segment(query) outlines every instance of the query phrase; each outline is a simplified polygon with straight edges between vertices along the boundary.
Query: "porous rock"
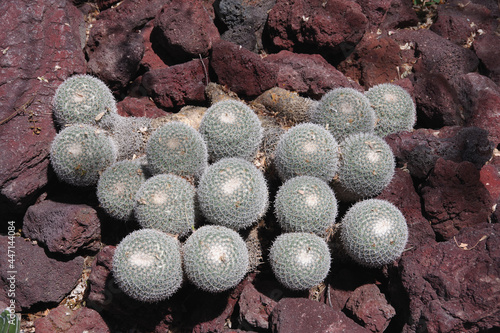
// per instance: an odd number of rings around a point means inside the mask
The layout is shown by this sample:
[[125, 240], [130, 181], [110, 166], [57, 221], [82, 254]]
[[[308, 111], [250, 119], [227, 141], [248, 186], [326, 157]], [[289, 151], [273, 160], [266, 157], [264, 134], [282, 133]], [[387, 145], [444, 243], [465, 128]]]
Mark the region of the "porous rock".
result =
[[108, 333], [110, 330], [105, 322], [98, 312], [90, 308], [84, 307], [73, 310], [63, 305], [61, 305], [56, 308], [51, 310], [47, 316], [35, 320], [34, 324], [36, 332], [61, 332], [72, 333], [91, 332]]
[[128, 116], [137, 117], [158, 118], [166, 115], [167, 113], [159, 108], [147, 97], [133, 97], [127, 96], [121, 101], [117, 103], [117, 110], [119, 115], [123, 116], [130, 117]]
[[248, 326], [259, 329], [269, 329], [269, 317], [273, 309], [277, 302], [258, 291], [253, 284], [249, 283], [245, 285], [238, 301], [239, 309], [239, 320], [242, 326]]
[[495, 47], [495, 45], [500, 45], [500, 36], [493, 34], [486, 34], [477, 37], [474, 42], [473, 45], [476, 54], [481, 61], [481, 65], [484, 66], [484, 70], [491, 80], [492, 80], [498, 85], [500, 85], [500, 62], [497, 60], [500, 59], [500, 51], [498, 47]]

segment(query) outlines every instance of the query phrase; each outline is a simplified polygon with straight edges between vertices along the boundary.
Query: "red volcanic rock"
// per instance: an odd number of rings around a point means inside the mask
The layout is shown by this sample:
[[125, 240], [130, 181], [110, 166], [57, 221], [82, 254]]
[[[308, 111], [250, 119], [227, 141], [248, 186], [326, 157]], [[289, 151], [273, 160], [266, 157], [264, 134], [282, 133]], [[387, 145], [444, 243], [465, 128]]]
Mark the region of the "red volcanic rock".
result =
[[452, 239], [442, 243], [423, 244], [409, 255], [403, 257], [400, 263], [401, 277], [404, 288], [410, 299], [409, 308], [409, 317], [402, 332], [406, 333], [415, 332], [443, 333], [460, 332], [468, 333], [477, 332], [485, 332], [500, 326], [500, 272], [500, 224], [483, 223], [472, 228], [465, 228]]
[[238, 301], [240, 315], [239, 316], [239, 320], [242, 325], [245, 326], [255, 327], [259, 329], [269, 329], [269, 317], [273, 309], [277, 302], [261, 293], [255, 288], [253, 284], [249, 283], [245, 285]]
[[80, 250], [97, 251], [100, 246], [100, 238], [101, 234], [100, 221], [95, 210], [90, 206], [83, 204], [71, 204], [61, 203], [47, 200], [29, 207], [23, 221], [23, 234], [30, 239], [35, 240], [42, 244], [51, 252], [56, 252], [64, 254], [74, 254]]
[[346, 46], [352, 47], [357, 44], [362, 37], [368, 25], [368, 20], [362, 11], [361, 6], [352, 1], [342, 0], [332, 0], [328, 1], [318, 0], [278, 0], [270, 12], [267, 21], [269, 37], [274, 46], [279, 49], [294, 50], [322, 51], [337, 54], [347, 51]]
[[[419, 21], [419, 19], [414, 9], [413, 8], [412, 3], [405, 0], [392, 0], [390, 6], [390, 8], [386, 11], [379, 12], [378, 15], [382, 15], [382, 21], [379, 26], [379, 29], [387, 31], [387, 30], [400, 29], [408, 27], [413, 27], [417, 25]], [[364, 6], [365, 1], [360, 0], [359, 3]], [[385, 0], [375, 0], [375, 3], [382, 2]]]
[[144, 53], [140, 63], [141, 69], [150, 70], [164, 68], [168, 67], [159, 55], [155, 51], [153, 47], [152, 38], [152, 34], [154, 27], [154, 20], [150, 20], [141, 30], [141, 34], [143, 38], [144, 46]]
[[79, 308], [75, 310], [73, 310], [63, 305], [61, 305], [50, 311], [48, 315], [45, 317], [35, 320], [34, 325], [37, 332], [63, 332], [70, 333], [93, 332], [106, 333], [110, 331], [106, 323], [97, 311], [86, 307]]
[[500, 45], [500, 36], [493, 34], [485, 34], [476, 38], [473, 44], [474, 49], [476, 54], [481, 61], [481, 62], [489, 76], [497, 85], [500, 85], [500, 49], [496, 46]]
[[480, 181], [480, 177], [479, 170], [471, 163], [466, 161], [458, 163], [439, 158], [436, 163], [428, 179], [423, 185], [421, 190], [424, 212], [428, 219], [431, 223], [434, 230], [439, 237], [447, 240], [452, 238], [463, 228], [487, 222], [493, 210], [492, 208], [494, 203], [489, 193]]
[[28, 1], [7, 0], [0, 2], [0, 19], [5, 33], [0, 34], [0, 153], [0, 208], [3, 220], [14, 214], [22, 214], [27, 207], [32, 204], [48, 181], [49, 152], [51, 143], [56, 133], [51, 113], [53, 94], [61, 82], [74, 73], [83, 73], [85, 69], [85, 61], [82, 46], [85, 40], [80, 31], [85, 28], [82, 14], [67, 0], [46, 0]]
[[112, 283], [112, 275], [111, 273], [113, 256], [116, 248], [117, 247], [108, 245], [102, 248], [96, 256], [92, 264], [91, 271], [88, 281], [89, 283], [89, 290], [88, 301], [90, 306], [100, 310], [105, 309], [111, 306], [115, 294], [120, 292], [118, 290], [108, 288]]
[[358, 84], [346, 77], [333, 66], [326, 61], [323, 57], [317, 54], [299, 54], [284, 50], [276, 54], [271, 54], [264, 58], [265, 61], [278, 65], [277, 80], [277, 85], [281, 88], [307, 95], [315, 98], [319, 98], [327, 92], [332, 89], [340, 87], [349, 87], [362, 91], [362, 89]]
[[126, 116], [155, 118], [165, 116], [166, 112], [160, 109], [147, 97], [133, 97], [127, 96], [121, 101], [117, 103], [118, 113], [122, 116]]
[[155, 20], [155, 27], [158, 31], [158, 41], [163, 47], [169, 53], [175, 58], [182, 62], [201, 56], [206, 57], [214, 42], [218, 40], [220, 36], [218, 31], [201, 0], [172, 0], [161, 8]]
[[220, 40], [214, 44], [210, 64], [218, 78], [218, 83], [224, 85], [228, 86], [228, 88], [242, 97], [255, 97], [267, 90], [277, 85], [277, 76], [278, 66], [263, 60], [260, 56], [238, 45], [224, 40]]

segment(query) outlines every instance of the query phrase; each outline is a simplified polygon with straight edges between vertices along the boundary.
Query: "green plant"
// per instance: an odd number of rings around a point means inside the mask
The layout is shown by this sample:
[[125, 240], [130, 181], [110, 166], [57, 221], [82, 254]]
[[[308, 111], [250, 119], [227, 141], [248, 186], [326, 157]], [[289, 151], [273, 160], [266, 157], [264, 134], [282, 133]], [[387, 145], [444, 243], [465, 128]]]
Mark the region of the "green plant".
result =
[[311, 232], [323, 237], [327, 235], [328, 229], [332, 227], [335, 222], [337, 214], [337, 202], [334, 193], [327, 183], [318, 178], [309, 176], [299, 176], [287, 180], [279, 189], [276, 195], [275, 204], [275, 214], [282, 229], [287, 232]]
[[99, 178], [100, 173], [116, 161], [116, 148], [114, 143], [106, 134], [103, 130], [89, 125], [78, 124], [66, 128], [56, 135], [52, 143], [50, 154], [51, 163], [55, 172], [59, 179], [72, 185], [79, 186], [95, 186]]
[[181, 286], [183, 277], [180, 246], [179, 241], [174, 237], [168, 235], [160, 231], [151, 229], [142, 229], [133, 232], [126, 236], [117, 246], [113, 257], [112, 272], [115, 280], [122, 291], [129, 296], [137, 300], [144, 302], [157, 302], [168, 298], [176, 292]]
[[400, 257], [405, 247], [408, 236], [408, 230], [405, 218], [396, 206], [387, 201], [378, 199], [368, 199], [357, 203], [348, 210], [341, 222], [341, 239], [346, 251], [351, 258], [362, 265], [376, 267], [390, 263]]
[[147, 180], [138, 190], [135, 197], [136, 201], [136, 205], [134, 210], [137, 221], [144, 228], [153, 228], [168, 233], [183, 236], [190, 232], [194, 226], [195, 218], [195, 189], [193, 185], [179, 176], [171, 174], [159, 174]]
[[269, 254], [269, 258], [272, 269], [278, 281], [286, 287], [293, 290], [302, 290], [311, 288], [322, 282], [326, 277], [329, 271], [331, 259], [330, 252], [325, 240], [316, 235], [302, 232], [296, 233], [286, 233], [278, 236], [272, 245]]
[[256, 154], [262, 139], [262, 128], [260, 120], [251, 108], [242, 102], [235, 100], [228, 99], [216, 103], [207, 109], [201, 121], [199, 131], [206, 142], [209, 155], [212, 161], [216, 161], [222, 158], [231, 157], [237, 157], [251, 160]]
[[351, 88], [336, 88], [326, 93], [311, 111], [311, 122], [321, 125], [326, 127], [339, 143], [345, 139], [348, 135], [361, 132], [372, 133], [375, 126], [375, 112], [371, 106], [369, 101], [363, 93]]
[[0, 333], [19, 333], [20, 331], [20, 320], [18, 315], [14, 313], [10, 313], [12, 312], [8, 309], [5, 309], [0, 315]]
[[307, 175], [317, 177], [329, 182], [335, 175], [338, 169], [339, 157], [338, 144], [330, 132], [320, 125], [309, 123], [302, 123], [291, 128], [281, 136], [276, 148], [275, 155], [275, 165], [279, 176], [284, 181], [296, 176]]
[[203, 173], [208, 163], [207, 147], [199, 132], [190, 126], [178, 121], [174, 121], [166, 124], [154, 132], [149, 139], [146, 146], [146, 154], [149, 168], [153, 174], [172, 173], [181, 176], [193, 176], [197, 177]]
[[56, 123], [62, 127], [73, 124], [81, 123], [91, 125], [98, 125], [106, 122], [108, 115], [117, 112], [115, 99], [106, 84], [97, 78], [89, 75], [75, 75], [65, 80], [57, 89], [53, 101], [53, 113]]
[[383, 137], [389, 134], [396, 133], [400, 131], [411, 131], [416, 121], [416, 110], [415, 105], [409, 93], [404, 89], [398, 85], [387, 83], [374, 86], [368, 90], [365, 94], [374, 110], [377, 118], [377, 122], [375, 128], [375, 134]]
[[241, 281], [248, 271], [249, 263], [249, 257], [247, 248], [245, 243], [239, 234], [233, 230], [220, 226], [212, 226], [208, 225], [200, 228], [190, 235], [184, 244], [183, 249], [183, 253], [184, 271], [189, 281], [199, 288], [214, 293], [223, 291], [234, 287]]
[[200, 180], [198, 188], [198, 198], [201, 212], [206, 219], [212, 223], [228, 227], [237, 230], [249, 227], [257, 222], [265, 213], [268, 207], [268, 191], [266, 181], [261, 171], [248, 161], [240, 158], [224, 158], [209, 167], [203, 175]]
[[394, 157], [391, 149], [383, 139], [373, 134], [361, 133], [349, 136], [340, 144], [341, 156], [341, 161], [338, 176], [334, 183], [334, 188], [340, 200], [349, 201], [353, 201], [374, 196], [380, 193], [390, 182], [394, 174], [395, 164]]

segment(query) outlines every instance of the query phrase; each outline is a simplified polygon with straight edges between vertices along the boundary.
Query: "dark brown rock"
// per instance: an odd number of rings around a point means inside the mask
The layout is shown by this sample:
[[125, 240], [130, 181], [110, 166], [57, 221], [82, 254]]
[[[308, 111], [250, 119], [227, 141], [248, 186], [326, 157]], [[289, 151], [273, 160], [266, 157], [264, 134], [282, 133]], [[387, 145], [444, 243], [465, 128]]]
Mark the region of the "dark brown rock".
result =
[[473, 44], [474, 49], [476, 54], [481, 61], [481, 65], [484, 66], [485, 73], [498, 85], [500, 85], [500, 61], [497, 59], [500, 59], [500, 49], [495, 45], [500, 45], [500, 36], [493, 34], [485, 34], [476, 38]]
[[245, 285], [238, 301], [239, 309], [239, 320], [242, 326], [248, 326], [260, 329], [269, 329], [269, 317], [273, 309], [277, 302], [261, 293], [255, 288], [253, 284], [249, 283]]
[[61, 253], [66, 255], [76, 253], [79, 251], [97, 251], [100, 246], [101, 230], [100, 225], [100, 221], [95, 210], [90, 206], [83, 204], [68, 204], [47, 200], [29, 207], [23, 221], [23, 234], [27, 237], [38, 242], [43, 245], [51, 252]]
[[402, 332], [406, 333], [415, 332], [443, 333], [460, 332], [468, 333], [493, 331], [500, 326], [500, 248], [500, 224], [492, 224], [484, 223], [473, 228], [466, 228], [453, 238], [445, 242], [429, 244], [423, 244], [410, 255], [404, 257], [400, 262], [401, 276], [404, 287], [410, 298], [409, 310], [410, 314]]
[[[390, 3], [390, 7], [387, 11], [383, 12], [379, 12], [379, 15], [383, 14], [382, 21], [379, 26], [379, 29], [386, 31], [396, 29], [401, 29], [409, 27], [413, 27], [417, 25], [419, 21], [419, 19], [414, 9], [413, 8], [412, 3], [405, 0], [391, 0]], [[376, 2], [383, 1], [385, 0], [376, 0]]]
[[424, 214], [432, 224], [432, 226], [437, 235], [442, 239], [448, 240], [454, 237], [461, 229], [486, 222], [493, 211], [492, 207], [494, 203], [489, 193], [480, 181], [480, 177], [479, 170], [471, 163], [466, 161], [458, 163], [440, 158], [436, 162], [435, 166], [428, 179], [423, 185], [421, 189], [423, 204]]
[[351, 312], [358, 321], [366, 328], [373, 332], [384, 332], [391, 320], [396, 314], [395, 310], [387, 301], [387, 300], [378, 287], [374, 284], [367, 284], [357, 288], [352, 294], [346, 304], [346, 309]]
[[88, 302], [90, 306], [99, 310], [105, 309], [110, 306], [113, 300], [113, 293], [114, 289], [107, 289], [108, 285], [111, 284], [112, 277], [111, 276], [112, 263], [113, 257], [116, 247], [108, 245], [102, 248], [96, 256], [92, 264], [91, 271], [88, 281], [89, 281], [89, 289]]
[[155, 51], [152, 40], [152, 33], [154, 29], [154, 20], [150, 20], [140, 31], [144, 44], [144, 53], [140, 63], [141, 70], [146, 70], [146, 71], [168, 67], [165, 63], [168, 59], [163, 60]]
[[117, 103], [118, 113], [123, 116], [143, 117], [154, 118], [165, 116], [167, 113], [159, 108], [147, 97], [142, 97], [140, 98], [127, 96], [121, 101]]
[[346, 316], [343, 312], [335, 310], [324, 304], [311, 300], [303, 298], [284, 298], [277, 303], [272, 313], [272, 333], [279, 333], [301, 332], [316, 333], [333, 333], [346, 332], [359, 333], [363, 332], [365, 333], [370, 331], [358, 325], [351, 319]]
[[86, 307], [78, 308], [80, 309], [73, 310], [63, 305], [61, 305], [56, 308], [51, 310], [47, 316], [39, 319], [35, 320], [34, 325], [37, 332], [63, 332], [70, 333], [93, 332], [106, 333], [110, 331], [106, 323], [97, 311]]
[[12, 215], [20, 215], [33, 202], [47, 183], [49, 178], [47, 172], [49, 164], [48, 156], [51, 143], [56, 133], [51, 113], [52, 101], [54, 92], [62, 81], [72, 74], [85, 72], [85, 59], [82, 51], [85, 26], [82, 15], [75, 6], [66, 0], [28, 1], [5, 0], [0, 3], [0, 19], [6, 33], [0, 34], [0, 44], [2, 49], [0, 55], [0, 139], [0, 209], [2, 213], [2, 221]]
[[155, 27], [158, 31], [157, 40], [165, 50], [180, 62], [184, 62], [200, 56], [206, 57], [214, 42], [220, 38], [219, 33], [203, 4], [200, 0], [172, 0], [161, 8], [155, 20]]
[[[14, 243], [15, 256], [13, 266], [8, 261], [7, 254], [0, 257], [0, 286], [1, 288], [0, 299], [4, 301], [8, 300], [8, 292], [10, 283], [7, 279], [14, 276], [15, 282], [15, 289], [16, 311], [28, 310], [35, 305], [43, 305], [47, 306], [59, 303], [76, 285], [82, 273], [84, 261], [83, 257], [79, 256], [69, 260], [61, 261], [55, 259], [47, 256], [43, 248], [19, 237], [14, 237]], [[0, 245], [2, 249], [7, 249], [10, 244], [9, 237], [5, 236], [0, 236]]]
[[210, 64], [218, 79], [218, 83], [227, 86], [232, 91], [243, 97], [255, 97], [267, 90], [273, 87], [277, 84], [277, 76], [278, 66], [263, 60], [260, 56], [246, 49], [228, 41], [220, 40], [214, 44]]

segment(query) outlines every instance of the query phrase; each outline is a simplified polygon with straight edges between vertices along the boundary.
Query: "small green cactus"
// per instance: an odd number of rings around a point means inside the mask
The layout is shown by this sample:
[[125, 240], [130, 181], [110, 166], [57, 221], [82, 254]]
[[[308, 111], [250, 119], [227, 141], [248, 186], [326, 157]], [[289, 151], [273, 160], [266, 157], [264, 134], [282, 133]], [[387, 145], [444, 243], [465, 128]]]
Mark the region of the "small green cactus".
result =
[[89, 75], [76, 75], [67, 79], [60, 85], [56, 91], [53, 102], [53, 113], [56, 123], [62, 127], [69, 125], [81, 123], [91, 125], [98, 125], [106, 122], [109, 114], [115, 114], [117, 111], [115, 100], [110, 90], [103, 81], [97, 78]]
[[334, 188], [340, 200], [351, 201], [372, 197], [379, 194], [390, 182], [394, 174], [395, 166], [394, 156], [390, 147], [383, 139], [374, 134], [362, 133], [351, 135], [341, 143], [341, 162], [338, 177], [334, 183]]
[[195, 218], [195, 189], [193, 185], [183, 178], [179, 176], [171, 174], [159, 174], [147, 180], [139, 189], [136, 194], [136, 205], [134, 210], [137, 221], [144, 228], [153, 228], [168, 233], [181, 236], [188, 234], [194, 226]]
[[400, 257], [406, 245], [408, 236], [408, 230], [406, 221], [400, 210], [388, 201], [377, 199], [368, 199], [355, 204], [350, 208], [341, 221], [341, 239], [345, 249], [349, 256], [361, 265], [373, 267], [378, 267], [390, 263]]
[[240, 101], [228, 99], [214, 104], [206, 110], [200, 124], [199, 131], [206, 142], [209, 156], [212, 161], [216, 161], [222, 158], [231, 157], [237, 157], [252, 160], [256, 154], [262, 139], [262, 128], [260, 120], [251, 108]]
[[181, 176], [192, 176], [199, 177], [208, 165], [208, 157], [206, 145], [200, 133], [190, 126], [181, 122], [175, 121], [166, 124], [162, 127], [153, 132], [147, 143], [146, 152], [149, 170], [154, 174], [171, 173]]
[[327, 127], [327, 128], [339, 143], [351, 134], [363, 132], [368, 133], [373, 133], [376, 118], [375, 113], [368, 99], [363, 93], [351, 88], [336, 88], [325, 94], [320, 100], [316, 107], [312, 109], [311, 116], [311, 122]]
[[79, 186], [95, 186], [99, 178], [100, 173], [116, 161], [116, 148], [114, 143], [106, 134], [103, 130], [89, 125], [78, 124], [66, 128], [56, 135], [52, 143], [50, 154], [50, 158], [53, 168], [59, 179], [72, 185]]
[[338, 170], [339, 156], [338, 144], [334, 137], [323, 127], [319, 125], [310, 123], [302, 123], [291, 128], [281, 136], [276, 148], [275, 157], [275, 165], [279, 176], [284, 181], [296, 176], [307, 175], [317, 177], [327, 182], [333, 179]]
[[200, 180], [197, 193], [201, 211], [204, 217], [210, 222], [237, 230], [246, 228], [256, 223], [266, 213], [268, 206], [268, 191], [266, 181], [261, 171], [248, 161], [240, 158], [224, 158], [209, 167], [203, 175]]
[[416, 121], [416, 107], [409, 93], [404, 89], [396, 84], [385, 83], [374, 86], [368, 90], [365, 94], [374, 110], [377, 118], [377, 122], [375, 128], [375, 134], [383, 137], [387, 135], [401, 131], [411, 131]]
[[137, 161], [124, 160], [113, 164], [104, 171], [99, 178], [97, 185], [97, 197], [101, 206], [106, 213], [116, 219], [124, 221], [132, 220], [135, 203], [135, 196], [142, 184], [147, 180], [141, 162]]
[[295, 290], [305, 290], [313, 287], [324, 281], [330, 269], [331, 259], [329, 248], [325, 240], [318, 236], [313, 234], [301, 232], [289, 233], [282, 234], [276, 238], [270, 250], [269, 255], [270, 264], [275, 276], [281, 284], [290, 289]]
[[130, 297], [143, 302], [151, 303], [161, 301], [168, 298], [176, 292], [181, 286], [183, 277], [180, 246], [179, 241], [174, 237], [168, 235], [160, 231], [151, 229], [142, 229], [133, 232], [126, 236], [117, 246], [113, 258], [112, 270], [114, 278], [121, 290]]
[[187, 277], [194, 285], [203, 290], [215, 293], [224, 291], [234, 287], [241, 281], [248, 271], [249, 263], [249, 255], [245, 242], [237, 232], [226, 227], [209, 225], [202, 227], [191, 234], [184, 244], [183, 249], [183, 254], [184, 270]]
[[299, 176], [287, 180], [278, 190], [275, 201], [275, 214], [280, 225], [285, 232], [311, 232], [323, 237], [327, 235], [328, 229], [334, 225], [337, 214], [337, 202], [334, 193], [327, 183], [318, 178], [309, 176]]
[[19, 333], [20, 331], [20, 320], [18, 315], [14, 313], [10, 313], [12, 312], [8, 309], [5, 309], [0, 315], [0, 333]]

